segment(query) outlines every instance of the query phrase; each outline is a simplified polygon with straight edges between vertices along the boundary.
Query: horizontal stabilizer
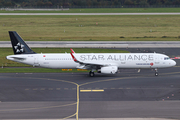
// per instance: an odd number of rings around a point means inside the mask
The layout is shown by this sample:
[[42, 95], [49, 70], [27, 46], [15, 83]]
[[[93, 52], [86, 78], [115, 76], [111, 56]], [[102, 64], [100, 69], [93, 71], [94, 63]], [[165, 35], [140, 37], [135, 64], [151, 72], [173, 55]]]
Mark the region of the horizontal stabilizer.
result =
[[11, 60], [19, 60], [17, 61], [21, 60], [20, 61], [27, 59], [25, 57], [14, 55], [9, 55], [11, 56], [6, 56], [6, 59]]

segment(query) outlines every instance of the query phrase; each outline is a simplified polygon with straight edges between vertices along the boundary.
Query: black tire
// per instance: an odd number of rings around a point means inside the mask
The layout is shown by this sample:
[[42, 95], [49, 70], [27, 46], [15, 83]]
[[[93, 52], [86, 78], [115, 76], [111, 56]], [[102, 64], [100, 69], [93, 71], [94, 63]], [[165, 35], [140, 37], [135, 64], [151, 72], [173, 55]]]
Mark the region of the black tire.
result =
[[91, 72], [90, 70], [89, 75], [90, 77], [94, 77], [94, 72]]
[[158, 76], [159, 75], [158, 72], [155, 72], [155, 76]]

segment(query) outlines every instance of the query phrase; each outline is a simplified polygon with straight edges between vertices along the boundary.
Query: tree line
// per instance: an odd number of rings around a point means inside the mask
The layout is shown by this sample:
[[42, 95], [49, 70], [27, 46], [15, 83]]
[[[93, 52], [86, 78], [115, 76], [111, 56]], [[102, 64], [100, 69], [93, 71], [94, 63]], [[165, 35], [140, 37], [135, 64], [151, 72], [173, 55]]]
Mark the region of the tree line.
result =
[[166, 6], [173, 5], [180, 5], [180, 0], [0, 0], [0, 7], [6, 7], [10, 6], [21, 7], [27, 7], [44, 6], [48, 7], [56, 6], [61, 7], [59, 6], [68, 7], [74, 7], [78, 6], [78, 7], [82, 6], [93, 7], [101, 7], [112, 6], [110, 7], [117, 6], [150, 6], [157, 5], [155, 6], [168, 5]]

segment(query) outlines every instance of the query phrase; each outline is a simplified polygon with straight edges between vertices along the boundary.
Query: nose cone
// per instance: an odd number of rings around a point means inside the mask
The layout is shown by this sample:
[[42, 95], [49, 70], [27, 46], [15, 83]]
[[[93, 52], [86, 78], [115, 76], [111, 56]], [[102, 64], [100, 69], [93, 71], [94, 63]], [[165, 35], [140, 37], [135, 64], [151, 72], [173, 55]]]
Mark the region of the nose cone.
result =
[[176, 64], [176, 63], [173, 59], [171, 62], [172, 67], [173, 66], [177, 65]]

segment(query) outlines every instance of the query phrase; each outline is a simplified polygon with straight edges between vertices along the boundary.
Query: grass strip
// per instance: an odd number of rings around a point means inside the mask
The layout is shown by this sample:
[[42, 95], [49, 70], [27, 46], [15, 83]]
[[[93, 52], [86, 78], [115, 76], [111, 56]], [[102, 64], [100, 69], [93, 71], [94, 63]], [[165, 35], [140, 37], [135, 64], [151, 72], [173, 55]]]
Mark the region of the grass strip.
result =
[[9, 36], [8, 31], [17, 31], [22, 38], [27, 41], [75, 41], [73, 40], [80, 41], [180, 41], [180, 25], [179, 23], [180, 19], [179, 15], [165, 15], [133, 16], [119, 16], [113, 15], [115, 16], [0, 16], [1, 22], [1, 27], [0, 32], [1, 34], [0, 41], [9, 41]]

